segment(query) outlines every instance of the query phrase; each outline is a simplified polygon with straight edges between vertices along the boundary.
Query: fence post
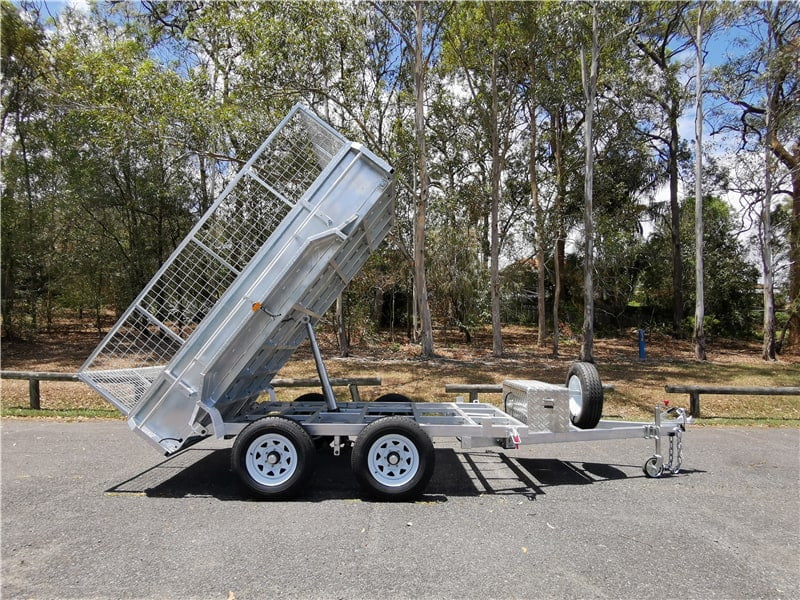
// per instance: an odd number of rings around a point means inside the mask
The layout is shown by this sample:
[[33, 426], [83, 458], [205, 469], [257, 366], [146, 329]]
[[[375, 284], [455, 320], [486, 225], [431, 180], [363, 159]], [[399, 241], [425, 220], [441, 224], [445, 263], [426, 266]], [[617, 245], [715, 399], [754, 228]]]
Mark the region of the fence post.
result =
[[700, 393], [697, 391], [690, 391], [690, 415], [694, 417], [700, 417]]
[[358, 387], [358, 385], [352, 383], [348, 385], [351, 396], [352, 402], [361, 402], [361, 399]]
[[32, 376], [29, 380], [29, 394], [30, 408], [34, 410], [40, 410], [40, 380]]

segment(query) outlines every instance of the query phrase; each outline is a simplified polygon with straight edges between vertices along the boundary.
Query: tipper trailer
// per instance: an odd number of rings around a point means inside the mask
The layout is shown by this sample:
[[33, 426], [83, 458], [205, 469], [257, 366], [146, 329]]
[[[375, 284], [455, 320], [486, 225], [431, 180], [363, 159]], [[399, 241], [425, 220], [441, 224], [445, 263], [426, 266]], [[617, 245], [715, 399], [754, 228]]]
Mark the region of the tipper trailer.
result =
[[[457, 437], [464, 448], [498, 446], [508, 449], [524, 444], [644, 437], [655, 440], [656, 452], [643, 466], [651, 478], [680, 469], [683, 431], [690, 420], [682, 409], [656, 407], [652, 424], [601, 420], [603, 390], [596, 368], [590, 363], [573, 363], [564, 386], [534, 381], [510, 380], [503, 383], [503, 410], [490, 404], [413, 402], [398, 394], [388, 394], [373, 402], [336, 402], [313, 328], [389, 232], [394, 216], [394, 169], [368, 149], [350, 141], [300, 103], [294, 107], [234, 177], [81, 367], [78, 375], [126, 416], [128, 425], [162, 453], [173, 454], [209, 436], [233, 439], [232, 468], [254, 494], [267, 499], [297, 495], [312, 471], [318, 446], [329, 446], [338, 456], [343, 445], [352, 442], [351, 464], [359, 484], [370, 495], [385, 499], [409, 499], [421, 494], [434, 470], [433, 437]], [[321, 384], [321, 393], [304, 396], [296, 402], [278, 402], [270, 382], [300, 344], [308, 338]], [[661, 455], [661, 438], [669, 439], [669, 459]]]

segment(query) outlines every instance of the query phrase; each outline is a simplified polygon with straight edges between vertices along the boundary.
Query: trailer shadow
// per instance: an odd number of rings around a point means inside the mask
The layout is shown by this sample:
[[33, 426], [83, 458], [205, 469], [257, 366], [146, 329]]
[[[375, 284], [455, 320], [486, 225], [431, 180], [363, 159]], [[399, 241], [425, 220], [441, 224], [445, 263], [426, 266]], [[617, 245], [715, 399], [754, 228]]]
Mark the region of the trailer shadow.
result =
[[[435, 453], [436, 467], [421, 502], [446, 502], [449, 498], [488, 495], [514, 496], [532, 500], [545, 494], [548, 487], [570, 485], [587, 485], [605, 481], [615, 481], [644, 476], [638, 466], [572, 462], [555, 459], [511, 457], [499, 451], [457, 451], [451, 448], [436, 448]], [[106, 494], [112, 496], [129, 495], [162, 498], [210, 497], [226, 501], [247, 501], [253, 498], [230, 468], [230, 448], [203, 449], [194, 447], [183, 451], [107, 489]], [[351, 469], [349, 451], [345, 450], [339, 458], [327, 452], [318, 454], [315, 472], [303, 495], [298, 501], [315, 502], [342, 499], [364, 499]]]

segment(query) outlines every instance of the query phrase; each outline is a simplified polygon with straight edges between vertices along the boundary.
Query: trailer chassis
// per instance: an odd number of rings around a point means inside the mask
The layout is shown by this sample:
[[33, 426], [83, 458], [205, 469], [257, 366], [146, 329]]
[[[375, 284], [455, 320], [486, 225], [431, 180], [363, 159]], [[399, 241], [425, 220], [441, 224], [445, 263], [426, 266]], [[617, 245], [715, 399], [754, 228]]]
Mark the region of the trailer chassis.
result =
[[[353, 445], [353, 469], [366, 492], [383, 499], [410, 499], [421, 493], [433, 469], [433, 447], [429, 440], [437, 438], [456, 438], [464, 449], [495, 447], [511, 450], [524, 445], [642, 438], [655, 441], [655, 453], [644, 462], [643, 471], [648, 477], [656, 478], [665, 473], [678, 473], [682, 462], [682, 436], [691, 419], [683, 408], [655, 406], [653, 422], [601, 420], [590, 429], [576, 427], [567, 408], [576, 400], [586, 402], [587, 382], [570, 380], [563, 386], [536, 381], [505, 381], [504, 410], [489, 403], [465, 402], [441, 403], [404, 401], [394, 402], [336, 402], [313, 328], [309, 323], [308, 336], [323, 390], [319, 401], [278, 402], [270, 388], [268, 401], [256, 401], [234, 421], [225, 421], [215, 408], [198, 404], [195, 422], [203, 422], [201, 412], [210, 415], [211, 427], [197, 426], [198, 437], [237, 438], [232, 455], [232, 467], [257, 496], [268, 498], [294, 494], [303, 483], [284, 487], [286, 473], [299, 471], [298, 462], [312, 462], [312, 449], [331, 448], [334, 455], [339, 456], [344, 447]], [[268, 432], [256, 437], [243, 435], [255, 426]], [[375, 428], [381, 432], [374, 442], [363, 442]], [[405, 475], [424, 471], [412, 486]], [[597, 374], [593, 365], [579, 363], [585, 372]], [[662, 449], [664, 439], [669, 446], [666, 461]], [[521, 400], [513, 395], [520, 391], [527, 395]], [[549, 418], [543, 425], [539, 413]]]

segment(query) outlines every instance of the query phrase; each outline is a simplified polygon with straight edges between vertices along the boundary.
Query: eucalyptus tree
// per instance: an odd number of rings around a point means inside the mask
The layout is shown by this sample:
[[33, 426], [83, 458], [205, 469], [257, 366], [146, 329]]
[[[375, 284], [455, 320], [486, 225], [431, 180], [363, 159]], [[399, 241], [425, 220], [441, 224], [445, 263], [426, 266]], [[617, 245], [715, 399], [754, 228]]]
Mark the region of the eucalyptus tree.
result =
[[37, 309], [41, 253], [37, 250], [40, 233], [40, 196], [36, 191], [37, 173], [35, 163], [45, 150], [40, 140], [46, 129], [45, 113], [47, 65], [45, 34], [40, 24], [20, 13], [20, 9], [6, 0], [1, 0], [0, 7], [2, 13], [0, 43], [2, 50], [2, 73], [0, 135], [0, 157], [2, 164], [2, 214], [0, 243], [2, 247], [0, 269], [2, 301], [2, 327], [6, 336], [13, 338], [27, 333], [21, 325], [26, 314], [30, 328], [35, 329], [37, 324]]
[[703, 148], [702, 144], [703, 124], [703, 102], [704, 34], [703, 24], [706, 6], [702, 0], [696, 10], [695, 25], [695, 32], [692, 36], [692, 42], [695, 48], [696, 71], [695, 82], [695, 320], [692, 338], [695, 358], [706, 361], [706, 341], [704, 328], [705, 312], [704, 279], [703, 195]]
[[[562, 328], [562, 307], [564, 296], [564, 280], [567, 236], [579, 219], [583, 180], [580, 174], [585, 157], [584, 149], [579, 141], [584, 119], [584, 107], [577, 41], [585, 39], [575, 31], [579, 28], [580, 13], [565, 3], [542, 4], [537, 15], [537, 36], [541, 36], [537, 45], [538, 57], [536, 85], [537, 103], [540, 107], [539, 134], [540, 139], [538, 193], [542, 207], [549, 206], [546, 217], [552, 239], [552, 271], [553, 275], [552, 318], [553, 328], [552, 349], [555, 356], [559, 355], [559, 333]], [[545, 256], [545, 263], [538, 268], [545, 269], [549, 252]]]
[[[634, 293], [636, 277], [640, 268], [643, 239], [642, 220], [647, 217], [648, 207], [644, 200], [652, 196], [659, 181], [657, 166], [648, 142], [647, 132], [642, 130], [642, 108], [648, 103], [642, 97], [641, 70], [637, 64], [637, 50], [630, 40], [636, 38], [642, 25], [641, 15], [632, 4], [599, 3], [591, 6], [591, 15], [584, 18], [584, 38], [591, 39], [592, 54], [598, 63], [590, 69], [585, 50], [581, 57], [582, 85], [586, 104], [584, 130], [584, 183], [583, 214], [584, 314], [582, 360], [592, 360], [593, 329], [598, 305], [606, 323], [610, 316], [618, 324]], [[592, 128], [587, 126], [591, 116]]]
[[525, 115], [528, 125], [529, 151], [528, 180], [529, 184], [533, 222], [533, 236], [535, 247], [535, 262], [537, 273], [537, 346], [542, 347], [546, 346], [547, 321], [546, 316], [546, 284], [545, 251], [547, 237], [546, 232], [546, 213], [540, 187], [540, 162], [544, 153], [541, 144], [540, 131], [543, 126], [540, 121], [542, 111], [540, 87], [545, 79], [543, 72], [544, 61], [542, 47], [545, 40], [544, 29], [541, 23], [544, 17], [542, 5], [535, 3], [521, 4], [520, 27], [525, 37], [524, 67], [526, 71], [523, 80]]
[[736, 159], [730, 170], [729, 191], [739, 197], [741, 230], [748, 233], [751, 248], [757, 249], [760, 259], [763, 286], [762, 359], [774, 361], [785, 339], [786, 327], [779, 340], [775, 306], [785, 307], [788, 296], [789, 248], [791, 209], [791, 200], [789, 195], [782, 191], [789, 188], [789, 173], [777, 168], [771, 150], [763, 143], [761, 148], [741, 149], [736, 153]]
[[500, 206], [503, 193], [502, 180], [509, 154], [518, 133], [516, 115], [520, 99], [519, 88], [524, 76], [517, 46], [520, 41], [518, 26], [519, 20], [512, 3], [459, 4], [448, 24], [444, 50], [447, 61], [458, 73], [457, 78], [466, 88], [487, 137], [490, 175], [490, 202], [489, 206], [490, 240], [490, 289], [493, 342], [493, 355], [503, 355], [503, 345], [501, 325], [500, 264], [501, 239]]
[[600, 52], [597, 2], [591, 4], [591, 26], [590, 59], [587, 59], [585, 48], [581, 45], [580, 54], [581, 78], [585, 104], [584, 115], [584, 141], [585, 153], [584, 176], [584, 213], [583, 217], [584, 237], [584, 316], [582, 330], [582, 342], [580, 356], [582, 361], [593, 362], [594, 318], [594, 225], [593, 202], [594, 152], [594, 141], [593, 132], [595, 103], [597, 99], [597, 87]]
[[414, 119], [414, 136], [416, 147], [415, 198], [413, 259], [416, 300], [421, 322], [421, 355], [426, 358], [434, 355], [434, 343], [425, 260], [426, 226], [430, 191], [429, 164], [426, 131], [426, 100], [428, 76], [439, 49], [440, 34], [450, 7], [449, 3], [418, 1], [411, 3], [374, 2], [373, 6], [387, 20], [403, 41], [404, 51], [410, 54], [413, 71]]
[[[793, 2], [760, 2], [744, 4], [738, 18], [738, 24], [745, 32], [745, 51], [733, 56], [714, 72], [714, 91], [724, 97], [733, 109], [718, 111], [717, 130], [732, 132], [740, 139], [739, 153], [761, 148], [764, 153], [763, 180], [762, 189], [766, 191], [761, 200], [760, 221], [765, 316], [763, 358], [774, 358], [775, 340], [771, 281], [773, 277], [774, 263], [771, 256], [771, 195], [777, 192], [785, 193], [791, 198], [792, 216], [789, 234], [789, 344], [800, 347], [800, 107], [800, 90], [798, 76], [800, 69], [800, 49], [796, 44], [800, 31], [800, 8]], [[789, 186], [775, 185], [787, 177]]]
[[672, 328], [675, 335], [680, 333], [684, 310], [682, 297], [683, 277], [681, 254], [679, 183], [679, 157], [686, 152], [682, 147], [679, 131], [679, 122], [686, 104], [687, 91], [680, 78], [686, 66], [682, 56], [691, 43], [684, 26], [684, 15], [691, 5], [687, 2], [637, 2], [639, 26], [631, 41], [642, 55], [641, 72], [649, 74], [647, 85], [636, 86], [648, 101], [653, 110], [652, 115], [646, 106], [643, 112], [648, 117], [641, 120], [639, 127], [649, 137], [658, 155], [666, 164], [666, 175], [669, 191], [669, 209], [672, 245]]
[[[627, 40], [635, 25], [627, 5], [593, 4], [573, 6], [567, 15], [552, 9], [547, 16], [550, 39], [561, 38], [562, 43], [553, 43], [543, 57], [551, 66], [541, 94], [543, 108], [550, 113], [551, 125], [550, 129], [551, 153], [555, 166], [556, 226], [564, 231], [558, 237], [562, 239], [567, 235], [567, 216], [581, 214], [580, 224], [575, 220], [573, 227], [582, 232], [581, 242], [583, 263], [583, 339], [581, 359], [591, 361], [594, 332], [595, 271], [596, 267], [594, 189], [596, 147], [605, 148], [614, 144], [614, 140], [629, 134], [623, 129], [631, 123], [623, 117], [629, 110], [630, 95], [626, 91], [629, 58]], [[566, 162], [571, 152], [582, 165], [582, 177], [572, 182], [577, 200], [577, 185], [582, 184], [583, 189], [577, 202], [568, 202], [567, 185], [569, 169]], [[556, 241], [555, 253], [554, 329], [558, 332], [558, 305], [560, 290], [562, 242]], [[582, 143], [578, 143], [577, 130], [582, 129]], [[554, 354], [558, 352], [557, 334], [554, 338]], [[567, 119], [571, 112], [572, 123]]]

